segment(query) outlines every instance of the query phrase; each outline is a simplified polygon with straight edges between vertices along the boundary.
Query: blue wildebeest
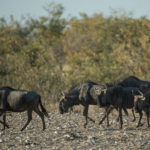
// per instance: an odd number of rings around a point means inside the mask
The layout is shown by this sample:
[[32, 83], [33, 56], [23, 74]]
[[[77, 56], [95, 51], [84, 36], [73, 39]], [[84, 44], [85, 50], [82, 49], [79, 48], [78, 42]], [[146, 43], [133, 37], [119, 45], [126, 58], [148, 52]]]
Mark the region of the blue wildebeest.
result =
[[102, 97], [101, 102], [106, 108], [106, 115], [108, 118], [108, 114], [109, 115], [111, 111], [110, 110], [110, 106], [114, 106], [112, 107], [115, 108], [119, 111], [120, 129], [122, 129], [123, 122], [122, 117], [122, 109], [132, 109], [134, 107], [134, 103], [135, 99], [139, 98], [143, 98], [143, 93], [137, 88], [128, 87], [124, 87], [117, 85], [115, 86], [114, 86], [110, 88], [106, 91], [106, 94]]
[[147, 126], [150, 127], [149, 121], [150, 113], [150, 92], [146, 92], [148, 93], [144, 94], [144, 98], [143, 99], [139, 98], [135, 101], [135, 110], [137, 114], [138, 112], [140, 117], [139, 120], [137, 127], [139, 127], [143, 125], [142, 123], [141, 125], [141, 120], [143, 115], [142, 111], [144, 111], [146, 115], [147, 119]]
[[[88, 113], [89, 105], [100, 105], [99, 101], [101, 94], [101, 92], [105, 91], [106, 87], [104, 86], [99, 85], [93, 82], [86, 82], [81, 84], [80, 84], [67, 94], [66, 94], [62, 97], [61, 98], [59, 104], [59, 112], [62, 114], [69, 111], [68, 110], [69, 108], [75, 105], [80, 105], [80, 104], [84, 106], [83, 115], [84, 117], [85, 115], [86, 123], [84, 125], [85, 128], [88, 122], [88, 119], [93, 122], [96, 122], [93, 119], [88, 116]], [[99, 95], [98, 96], [97, 91], [99, 91]]]
[[130, 76], [126, 78], [122, 81], [117, 84], [118, 85], [120, 85], [124, 87], [134, 87], [138, 88], [141, 92], [145, 94], [146, 93], [150, 90], [150, 82], [149, 81], [141, 80], [138, 78], [134, 76]]
[[[116, 85], [119, 85], [123, 87], [134, 87], [139, 89], [143, 94], [147, 93], [150, 89], [150, 83], [149, 81], [141, 80], [138, 78], [134, 76], [130, 76], [128, 77], [127, 77], [120, 82], [118, 82], [118, 83], [114, 85], [112, 84], [108, 84], [108, 87], [112, 87]], [[133, 121], [134, 121], [136, 120], [134, 112], [134, 109], [132, 109], [132, 113], [134, 118]], [[101, 124], [103, 121], [106, 117], [106, 115], [103, 119], [103, 120], [101, 120], [99, 124]], [[110, 111], [114, 108], [111, 107], [107, 110]], [[125, 110], [124, 110], [126, 114], [127, 116], [128, 114], [129, 113]]]
[[[1, 120], [0, 124], [1, 122], [4, 126], [3, 130], [4, 128], [5, 130], [5, 126], [8, 127], [8, 126], [6, 123], [6, 113], [9, 112], [22, 112], [27, 111], [28, 119], [26, 123], [21, 130], [22, 131], [25, 129], [32, 119], [32, 111], [36, 112], [40, 117], [42, 119], [43, 127], [43, 131], [46, 127], [45, 128], [44, 114], [47, 118], [48, 116], [48, 114], [46, 110], [43, 106], [41, 100], [41, 96], [35, 92], [32, 91], [18, 90], [8, 87], [4, 87], [0, 88], [0, 116], [3, 115], [3, 123]], [[40, 105], [42, 112], [40, 110], [38, 106]]]

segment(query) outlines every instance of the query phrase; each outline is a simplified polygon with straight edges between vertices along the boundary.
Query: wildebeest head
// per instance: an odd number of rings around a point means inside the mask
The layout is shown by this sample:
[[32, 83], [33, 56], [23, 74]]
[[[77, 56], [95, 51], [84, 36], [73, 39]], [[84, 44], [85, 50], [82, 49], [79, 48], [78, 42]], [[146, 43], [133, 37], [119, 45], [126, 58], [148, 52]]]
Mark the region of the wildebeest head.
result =
[[67, 95], [62, 95], [62, 97], [60, 99], [59, 106], [59, 110], [60, 114], [62, 114], [68, 112], [69, 106], [70, 108], [69, 101], [69, 97], [65, 96]]
[[132, 92], [134, 96], [134, 106], [135, 112], [139, 112], [142, 111], [142, 104], [145, 99], [144, 95], [143, 94], [140, 90], [136, 89], [137, 90], [133, 90]]
[[95, 92], [97, 95], [101, 95], [102, 93], [105, 94], [107, 90], [107, 87], [105, 86], [99, 86], [95, 87]]
[[143, 103], [146, 98], [143, 96], [144, 97], [140, 97], [136, 98], [134, 106], [135, 112], [141, 112], [142, 110]]
[[142, 111], [142, 107], [143, 99], [142, 101], [139, 97], [135, 102], [134, 107], [136, 113], [137, 113]]
[[134, 89], [132, 90], [132, 94], [134, 97], [134, 98], [135, 103], [138, 99], [142, 100], [146, 99], [145, 98], [142, 92], [138, 89]]

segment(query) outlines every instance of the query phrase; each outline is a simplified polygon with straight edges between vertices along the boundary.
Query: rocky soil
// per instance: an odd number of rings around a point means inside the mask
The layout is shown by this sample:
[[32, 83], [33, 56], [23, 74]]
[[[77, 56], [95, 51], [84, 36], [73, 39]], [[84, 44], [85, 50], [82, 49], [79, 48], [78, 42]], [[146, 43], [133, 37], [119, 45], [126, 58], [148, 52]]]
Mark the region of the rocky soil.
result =
[[27, 119], [26, 113], [14, 113], [10, 115], [8, 113], [7, 122], [10, 126], [10, 128], [4, 131], [0, 131], [0, 150], [23, 150], [27, 149], [34, 150], [40, 150], [38, 149], [45, 150], [99, 150], [112, 149], [116, 150], [143, 149], [150, 149], [150, 130], [147, 126], [146, 121], [145, 115], [142, 121], [144, 123], [143, 127], [137, 128], [136, 127], [137, 122], [139, 118], [137, 113], [137, 118], [136, 122], [132, 122], [133, 118], [131, 114], [129, 117], [123, 116], [124, 125], [122, 130], [119, 129], [119, 125], [116, 121], [117, 116], [114, 112], [110, 117], [110, 127], [106, 128], [106, 121], [101, 125], [99, 127], [98, 123], [101, 117], [102, 117], [102, 113], [93, 113], [89, 115], [96, 120], [95, 125], [93, 122], [89, 122], [86, 129], [82, 128], [85, 121], [81, 113], [73, 112], [62, 115], [56, 112], [57, 113], [49, 113], [50, 119], [45, 118], [46, 124], [47, 127], [45, 131], [42, 131], [42, 124], [40, 119], [37, 115], [33, 113], [33, 119], [25, 130], [22, 133], [20, 130], [25, 123]]

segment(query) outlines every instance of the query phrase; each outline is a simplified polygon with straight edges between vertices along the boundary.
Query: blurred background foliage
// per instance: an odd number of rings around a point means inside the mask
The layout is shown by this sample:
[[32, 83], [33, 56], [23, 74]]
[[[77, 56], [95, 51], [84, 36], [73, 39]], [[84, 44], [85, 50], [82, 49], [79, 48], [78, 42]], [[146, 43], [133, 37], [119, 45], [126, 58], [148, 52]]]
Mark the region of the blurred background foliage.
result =
[[11, 15], [9, 23], [5, 18], [0, 18], [0, 86], [10, 86], [19, 89], [24, 89], [37, 91], [42, 97], [45, 104], [49, 105], [57, 102], [60, 95], [61, 91], [67, 92], [72, 87], [84, 81], [90, 80], [99, 83], [99, 84], [114, 83], [130, 75], [133, 75], [145, 80], [150, 80], [150, 21], [145, 17], [138, 19], [133, 18], [125, 14], [119, 16], [115, 15], [106, 18], [101, 14], [94, 14], [90, 17], [83, 13], [81, 14], [79, 19], [75, 18], [72, 18], [68, 20], [62, 17], [63, 16], [64, 8], [59, 4], [52, 3], [45, 8], [48, 15], [40, 17], [36, 19], [29, 17], [25, 19], [23, 24], [17, 21]]

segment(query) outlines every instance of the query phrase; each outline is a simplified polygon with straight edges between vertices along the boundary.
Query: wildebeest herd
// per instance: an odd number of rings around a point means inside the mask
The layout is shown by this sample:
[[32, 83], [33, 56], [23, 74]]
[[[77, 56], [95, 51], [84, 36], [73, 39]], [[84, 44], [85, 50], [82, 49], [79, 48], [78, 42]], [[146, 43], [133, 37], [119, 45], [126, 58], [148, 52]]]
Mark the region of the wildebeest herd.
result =
[[[88, 120], [95, 122], [93, 119], [88, 116], [88, 111], [89, 105], [96, 105], [101, 108], [104, 108], [105, 112], [103, 117], [99, 122], [101, 125], [106, 118], [107, 120], [107, 126], [109, 126], [109, 115], [115, 108], [118, 112], [118, 116], [117, 120], [119, 120], [120, 124], [120, 129], [122, 129], [123, 122], [122, 115], [122, 109], [127, 116], [128, 114], [127, 109], [131, 109], [133, 114], [134, 119], [135, 121], [134, 109], [139, 115], [139, 121], [137, 127], [142, 125], [141, 121], [143, 114], [143, 110], [147, 117], [147, 121], [148, 127], [150, 127], [149, 123], [150, 103], [150, 82], [141, 80], [133, 76], [129, 76], [122, 81], [114, 85], [100, 85], [96, 83], [89, 81], [82, 83], [71, 90], [66, 94], [63, 93], [59, 101], [59, 110], [60, 114], [66, 113], [71, 108], [75, 105], [80, 105], [84, 105], [83, 116], [85, 116], [85, 121], [84, 127], [86, 127], [88, 123]], [[0, 123], [3, 124], [3, 128], [5, 131], [5, 127], [10, 128], [6, 122], [6, 112], [20, 112], [27, 111], [28, 119], [27, 121], [21, 130], [22, 131], [25, 129], [32, 119], [32, 111], [36, 112], [40, 117], [42, 121], [43, 127], [43, 131], [46, 127], [45, 126], [44, 116], [49, 117], [48, 114], [41, 101], [41, 96], [35, 92], [31, 91], [20, 90], [14, 89], [10, 87], [0, 87], [0, 114], [3, 118], [3, 121], [0, 120]], [[40, 110], [39, 108], [40, 105]]]
[[93, 122], [96, 122], [88, 116], [88, 111], [89, 105], [97, 105], [100, 107], [105, 109], [105, 113], [102, 119], [99, 123], [100, 125], [107, 117], [107, 126], [109, 126], [109, 114], [113, 111], [111, 110], [116, 109], [118, 112], [118, 119], [120, 123], [120, 129], [122, 129], [123, 122], [122, 115], [122, 110], [124, 111], [127, 116], [128, 114], [127, 108], [128, 109], [132, 109], [133, 115], [135, 121], [134, 109], [138, 114], [139, 112], [140, 118], [137, 127], [142, 126], [141, 121], [143, 113], [142, 114], [143, 110], [146, 114], [147, 118], [148, 127], [150, 126], [149, 123], [150, 103], [150, 82], [141, 80], [136, 77], [132, 76], [129, 76], [122, 81], [112, 86], [104, 86], [91, 82], [86, 82], [81, 84], [74, 88], [68, 93], [63, 95], [60, 100], [59, 105], [59, 110], [61, 114], [68, 112], [69, 108], [75, 105], [79, 105], [80, 104], [84, 106], [83, 115], [84, 116], [86, 121], [84, 125], [85, 128], [88, 122], [88, 119]]

